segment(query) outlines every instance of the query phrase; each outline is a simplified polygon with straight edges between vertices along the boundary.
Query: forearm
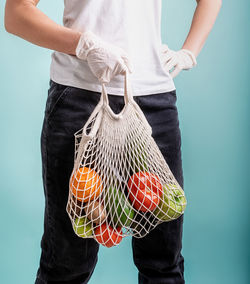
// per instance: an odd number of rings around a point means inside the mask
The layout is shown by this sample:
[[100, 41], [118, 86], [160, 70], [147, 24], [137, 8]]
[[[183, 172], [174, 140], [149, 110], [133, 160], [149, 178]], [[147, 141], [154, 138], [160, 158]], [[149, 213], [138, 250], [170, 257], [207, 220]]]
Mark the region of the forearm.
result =
[[182, 49], [187, 49], [193, 52], [196, 57], [201, 50], [214, 24], [221, 6], [221, 0], [199, 0], [195, 11], [190, 30], [188, 35], [183, 45]]
[[36, 45], [53, 50], [69, 54], [75, 55], [75, 50], [79, 39], [81, 34], [80, 32], [62, 26], [56, 23], [52, 20], [36, 7], [38, 0], [30, 1], [18, 1], [10, 0], [6, 2], [5, 13], [5, 27], [8, 32], [18, 36]]

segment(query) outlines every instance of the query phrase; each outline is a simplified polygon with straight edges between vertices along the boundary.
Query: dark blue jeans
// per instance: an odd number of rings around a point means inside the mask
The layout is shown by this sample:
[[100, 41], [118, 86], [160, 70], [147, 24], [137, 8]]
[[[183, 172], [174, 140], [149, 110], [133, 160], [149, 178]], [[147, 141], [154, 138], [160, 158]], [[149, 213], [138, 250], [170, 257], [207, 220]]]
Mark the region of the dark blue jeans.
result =
[[[40, 261], [40, 266], [37, 273], [36, 284], [50, 284], [55, 283], [66, 284], [80, 284], [87, 283], [93, 273], [98, 257], [99, 244], [93, 239], [85, 239], [77, 237], [73, 231], [71, 223], [66, 211], [66, 207], [68, 196], [68, 184], [74, 161], [74, 133], [83, 126], [99, 101], [100, 93], [59, 84], [50, 80], [50, 89], [49, 87], [41, 138], [42, 169], [45, 200], [44, 231], [41, 242], [42, 251]], [[181, 284], [185, 283], [183, 276], [184, 260], [181, 254], [182, 242], [183, 216], [176, 220], [160, 224], [143, 238], [137, 239], [132, 237], [133, 260], [139, 271], [139, 284]], [[176, 93], [174, 91], [163, 93], [133, 97], [139, 105], [152, 128], [152, 134], [162, 153], [179, 184], [183, 187], [183, 177], [181, 155], [181, 139], [176, 102]], [[109, 95], [110, 106], [116, 114], [121, 111], [124, 105], [124, 96]]]

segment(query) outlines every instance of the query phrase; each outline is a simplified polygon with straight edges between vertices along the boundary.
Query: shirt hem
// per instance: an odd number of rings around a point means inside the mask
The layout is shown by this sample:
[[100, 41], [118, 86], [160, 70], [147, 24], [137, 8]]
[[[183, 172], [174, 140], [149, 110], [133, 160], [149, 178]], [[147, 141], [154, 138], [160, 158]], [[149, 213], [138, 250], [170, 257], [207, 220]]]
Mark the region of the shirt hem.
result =
[[[102, 89], [101, 84], [100, 85], [84, 83], [85, 84], [79, 84], [79, 83], [66, 80], [59, 80], [56, 78], [54, 78], [52, 74], [50, 76], [51, 80], [52, 80], [57, 83], [60, 84], [68, 86], [92, 91], [101, 93]], [[176, 89], [174, 85], [170, 86], [172, 87], [164, 87], [157, 89], [143, 89], [143, 90], [132, 88], [133, 96], [153, 95], [153, 94], [169, 92], [175, 91]], [[106, 85], [106, 89], [108, 94], [109, 94], [120, 96], [124, 96], [124, 89], [120, 88], [116, 88]]]

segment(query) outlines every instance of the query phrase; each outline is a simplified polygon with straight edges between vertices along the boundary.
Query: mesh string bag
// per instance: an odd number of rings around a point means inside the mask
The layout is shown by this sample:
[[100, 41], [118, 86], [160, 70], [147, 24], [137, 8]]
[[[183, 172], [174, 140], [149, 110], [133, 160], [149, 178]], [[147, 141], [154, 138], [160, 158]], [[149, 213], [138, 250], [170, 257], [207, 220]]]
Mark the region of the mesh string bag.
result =
[[133, 98], [128, 73], [124, 77], [124, 107], [119, 114], [114, 113], [109, 105], [108, 96], [105, 85], [103, 83], [100, 100], [84, 126], [75, 133], [75, 146], [74, 165], [69, 182], [69, 192], [66, 210], [71, 221], [74, 232], [81, 238], [93, 238], [99, 243], [107, 247], [118, 245], [125, 236], [143, 237], [159, 224], [176, 219], [183, 214], [186, 206], [186, 199], [183, 190], [175, 178], [152, 136], [152, 129], [139, 106]]

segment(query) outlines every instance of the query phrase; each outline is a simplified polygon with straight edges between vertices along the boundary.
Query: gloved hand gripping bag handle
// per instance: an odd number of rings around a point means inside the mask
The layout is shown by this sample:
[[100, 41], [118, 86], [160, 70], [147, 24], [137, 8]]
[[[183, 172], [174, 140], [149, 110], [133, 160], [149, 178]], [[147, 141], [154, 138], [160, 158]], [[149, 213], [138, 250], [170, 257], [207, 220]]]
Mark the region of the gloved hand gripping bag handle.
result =
[[[108, 96], [105, 85], [106, 84], [102, 83], [102, 91], [100, 100], [98, 104], [95, 108], [94, 110], [85, 124], [83, 128], [83, 133], [82, 133], [85, 137], [89, 137], [90, 139], [94, 137], [100, 125], [102, 114], [103, 108], [106, 108], [114, 119], [118, 119], [122, 118], [122, 114], [126, 107], [129, 102], [135, 102], [133, 99], [132, 93], [130, 87], [128, 83], [128, 70], [125, 74], [124, 88], [124, 92], [125, 104], [124, 108], [119, 114], [115, 114], [110, 107], [109, 104]], [[92, 127], [90, 132], [87, 134], [87, 128], [95, 116], [97, 116], [95, 121]]]
[[[132, 91], [129, 81], [129, 72], [127, 71], [125, 72], [124, 89], [124, 102], [125, 104], [123, 109], [119, 114], [115, 114], [112, 110], [109, 104], [108, 96], [105, 85], [106, 84], [102, 83], [102, 90], [101, 97], [99, 102], [90, 116], [84, 126], [82, 130], [82, 138], [80, 143], [80, 147], [82, 147], [82, 144], [86, 144], [86, 141], [92, 139], [96, 134], [99, 128], [101, 122], [102, 116], [104, 109], [108, 111], [112, 118], [117, 119], [121, 119], [123, 118], [123, 114], [128, 106], [128, 104], [132, 104], [135, 108], [138, 115], [145, 123], [151, 135], [152, 133], [152, 129], [139, 106], [135, 101], [133, 98]], [[87, 129], [90, 124], [95, 117], [97, 117], [96, 118], [93, 124], [89, 133], [87, 135]]]

